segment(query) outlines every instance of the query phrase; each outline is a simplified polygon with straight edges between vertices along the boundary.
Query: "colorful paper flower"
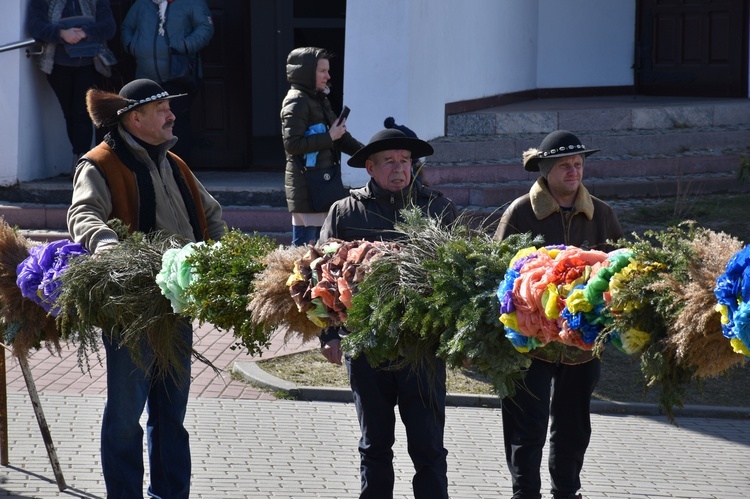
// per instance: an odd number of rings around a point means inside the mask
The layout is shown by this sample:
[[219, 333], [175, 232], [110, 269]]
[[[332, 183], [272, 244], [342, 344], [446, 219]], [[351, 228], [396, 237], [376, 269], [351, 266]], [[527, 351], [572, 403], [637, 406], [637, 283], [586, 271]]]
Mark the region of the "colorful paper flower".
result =
[[716, 309], [721, 315], [721, 325], [724, 336], [728, 338], [734, 351], [750, 357], [750, 246], [746, 246], [733, 255], [727, 264], [725, 273], [717, 277], [714, 292], [718, 302]]
[[88, 254], [81, 244], [66, 240], [58, 240], [45, 244], [33, 246], [29, 249], [29, 256], [17, 266], [17, 278], [16, 282], [21, 291], [23, 296], [30, 299], [41, 306], [49, 313], [54, 316], [59, 312], [55, 304], [60, 292], [60, 283], [59, 278], [68, 267], [72, 258]]
[[[194, 253], [195, 249], [196, 243], [189, 243], [181, 248], [175, 248], [166, 250], [162, 257], [162, 266], [160, 271], [156, 276], [155, 280], [161, 290], [163, 295], [169, 299], [175, 313], [181, 313], [187, 305], [190, 298], [186, 293], [186, 289], [193, 280], [194, 272], [192, 266], [187, 262], [188, 257]], [[219, 248], [221, 243], [217, 242], [214, 246], [215, 251]]]

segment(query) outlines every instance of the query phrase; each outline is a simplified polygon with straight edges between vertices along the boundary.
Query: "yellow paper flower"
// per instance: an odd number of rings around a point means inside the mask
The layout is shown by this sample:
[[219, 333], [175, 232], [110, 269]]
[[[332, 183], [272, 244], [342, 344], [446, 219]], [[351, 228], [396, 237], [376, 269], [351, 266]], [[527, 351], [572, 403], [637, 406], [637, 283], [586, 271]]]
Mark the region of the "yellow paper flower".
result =
[[725, 325], [730, 323], [729, 314], [729, 310], [727, 306], [727, 305], [718, 304], [715, 306], [715, 310], [720, 313], [721, 317], [721, 324]]
[[634, 354], [641, 351], [650, 339], [650, 334], [646, 332], [632, 328], [619, 336], [621, 337], [622, 347], [625, 352], [629, 354]]
[[732, 347], [734, 352], [745, 355], [745, 356], [750, 357], [750, 348], [744, 345], [744, 344], [740, 338], [735, 337], [730, 339], [730, 343]]
[[315, 298], [310, 301], [315, 305], [315, 306], [307, 311], [306, 314], [307, 318], [317, 326], [323, 328], [325, 328], [327, 325], [328, 314], [320, 298]]
[[516, 311], [509, 313], [505, 313], [500, 316], [500, 320], [503, 325], [517, 332], [519, 328]]
[[557, 319], [560, 312], [557, 303], [558, 293], [557, 288], [554, 284], [550, 283], [547, 287], [542, 296], [541, 301], [545, 311], [545, 316], [550, 319]]
[[289, 277], [286, 282], [286, 286], [290, 287], [296, 282], [305, 280], [300, 271], [298, 262], [295, 262], [294, 267], [293, 273]]
[[510, 262], [509, 267], [512, 267], [515, 262], [520, 259], [529, 256], [529, 255], [538, 251], [537, 248], [532, 246], [532, 247], [523, 248], [517, 252]]
[[557, 248], [541, 248], [539, 251], [543, 252], [547, 254], [554, 260], [560, 252], [563, 249], [555, 247]]
[[581, 312], [589, 312], [593, 310], [593, 305], [586, 299], [584, 294], [584, 290], [579, 288], [580, 289], [574, 289], [568, 296], [566, 300], [566, 306], [571, 313], [575, 314]]

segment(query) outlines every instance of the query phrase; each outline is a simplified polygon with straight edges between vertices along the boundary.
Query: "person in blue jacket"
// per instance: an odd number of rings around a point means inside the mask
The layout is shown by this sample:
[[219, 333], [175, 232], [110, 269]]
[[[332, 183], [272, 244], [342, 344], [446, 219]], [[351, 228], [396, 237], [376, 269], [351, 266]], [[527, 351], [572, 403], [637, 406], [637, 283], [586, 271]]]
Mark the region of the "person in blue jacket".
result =
[[[35, 59], [38, 66], [44, 73], [60, 104], [66, 124], [66, 131], [73, 151], [72, 165], [77, 164], [79, 158], [91, 148], [95, 130], [86, 109], [86, 91], [95, 85], [96, 73], [92, 56], [82, 56], [70, 55], [65, 47], [74, 47], [82, 42], [105, 42], [115, 35], [116, 27], [109, 0], [31, 0], [28, 5], [27, 18], [27, 28], [32, 37], [43, 44], [43, 50]], [[76, 17], [92, 18], [94, 22], [86, 22], [68, 27], [65, 20]]]
[[[214, 26], [211, 12], [205, 0], [135, 0], [121, 26], [121, 39], [124, 50], [136, 59], [136, 79], [149, 79], [158, 83], [170, 94], [178, 94], [187, 93], [187, 96], [172, 103], [171, 109], [175, 117], [174, 134], [180, 141], [170, 150], [189, 163], [190, 146], [192, 141], [192, 132], [190, 122], [190, 110], [202, 76], [202, 63], [199, 52], [208, 45], [214, 34]], [[191, 82], [170, 80], [171, 54], [186, 54], [195, 70], [195, 79]]]

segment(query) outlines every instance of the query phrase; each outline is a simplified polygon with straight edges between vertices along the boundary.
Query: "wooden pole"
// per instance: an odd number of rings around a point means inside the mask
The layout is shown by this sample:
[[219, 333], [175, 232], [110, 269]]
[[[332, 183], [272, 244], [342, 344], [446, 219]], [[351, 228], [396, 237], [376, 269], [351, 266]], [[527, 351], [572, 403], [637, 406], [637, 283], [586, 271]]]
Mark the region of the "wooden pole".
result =
[[48, 455], [58, 487], [59, 491], [63, 491], [67, 488], [51, 436], [40, 402], [27, 360], [23, 357], [19, 357], [18, 360], [22, 370], [35, 414], [39, 425]]
[[9, 465], [8, 438], [8, 423], [7, 400], [7, 386], [6, 365], [5, 348], [0, 348], [0, 465], [5, 466]]

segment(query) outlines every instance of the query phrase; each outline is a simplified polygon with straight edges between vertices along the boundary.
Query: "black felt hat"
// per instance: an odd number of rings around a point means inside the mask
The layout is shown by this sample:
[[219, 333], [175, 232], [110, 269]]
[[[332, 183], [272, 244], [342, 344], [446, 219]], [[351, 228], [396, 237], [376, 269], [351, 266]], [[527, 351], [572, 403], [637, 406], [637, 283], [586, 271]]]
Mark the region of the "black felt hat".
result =
[[128, 105], [118, 110], [117, 115], [119, 116], [140, 106], [148, 103], [157, 101], [168, 100], [187, 95], [188, 94], [181, 94], [171, 95], [167, 92], [157, 83], [149, 79], [136, 79], [123, 86], [118, 95], [128, 100]]
[[355, 153], [347, 162], [348, 165], [354, 167], [366, 167], [366, 161], [371, 155], [381, 151], [392, 150], [408, 150], [412, 152], [413, 159], [432, 155], [434, 151], [430, 144], [420, 139], [406, 136], [402, 131], [392, 128], [388, 128], [380, 131], [373, 135], [368, 144]]
[[558, 130], [547, 135], [542, 141], [539, 147], [530, 149], [523, 153], [523, 159], [524, 169], [528, 171], [539, 171], [539, 162], [544, 159], [554, 159], [567, 156], [576, 155], [581, 155], [585, 157], [601, 150], [597, 149], [587, 149], [573, 133], [565, 130]]

